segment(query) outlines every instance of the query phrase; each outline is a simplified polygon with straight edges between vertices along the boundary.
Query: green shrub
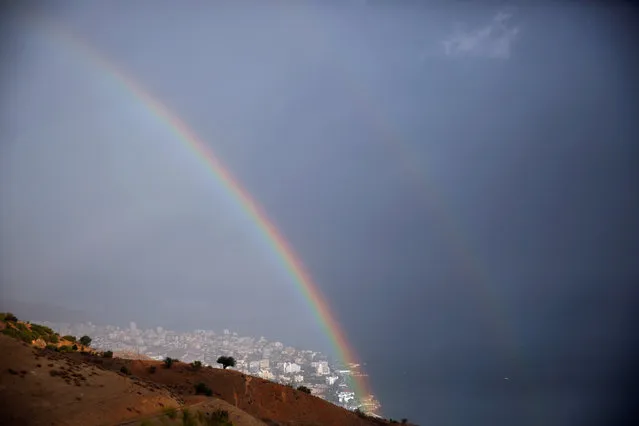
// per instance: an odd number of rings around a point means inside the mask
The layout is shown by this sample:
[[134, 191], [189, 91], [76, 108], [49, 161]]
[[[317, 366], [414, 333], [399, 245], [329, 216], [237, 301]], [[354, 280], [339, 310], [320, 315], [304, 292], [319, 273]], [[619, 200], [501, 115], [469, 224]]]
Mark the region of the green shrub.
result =
[[48, 341], [55, 344], [59, 343], [59, 338], [57, 334], [52, 334], [54, 335], [50, 335], [50, 337]]
[[32, 332], [44, 338], [44, 336], [56, 335], [55, 331], [50, 328], [49, 327], [37, 324], [30, 324]]
[[222, 365], [225, 370], [228, 367], [235, 367], [236, 363], [236, 360], [231, 356], [219, 356], [216, 362]]
[[30, 329], [29, 329], [25, 323], [17, 323], [15, 324], [19, 333], [22, 337], [22, 338], [25, 342], [30, 343], [35, 340], [37, 340], [39, 336]]
[[20, 340], [26, 343], [31, 343], [35, 339], [32, 333], [28, 330], [23, 330], [9, 326], [2, 330], [2, 333], [13, 338]]
[[175, 408], [169, 407], [164, 409], [164, 414], [170, 419], [176, 419], [177, 417], [177, 411]]
[[198, 360], [191, 362], [191, 367], [195, 370], [199, 370], [202, 366], [202, 362]]
[[85, 335], [80, 338], [80, 344], [84, 346], [89, 347], [92, 341], [92, 340], [89, 336]]
[[164, 364], [166, 368], [170, 369], [175, 362], [177, 362], [177, 360], [169, 357], [166, 357], [163, 361]]
[[63, 336], [62, 339], [65, 340], [76, 343], [77, 339], [75, 336], [69, 335], [65, 335], [67, 336]]
[[183, 426], [197, 426], [197, 422], [196, 419], [186, 407], [182, 411], [182, 422]]
[[103, 353], [103, 357], [106, 358], [113, 358], [113, 352], [109, 350], [108, 351], [104, 351]]
[[18, 320], [18, 318], [13, 314], [9, 312], [8, 311], [5, 315], [4, 313], [4, 318], [2, 318], [6, 321], [13, 322], [17, 322]]
[[367, 418], [368, 416], [367, 414], [358, 407], [354, 411], [359, 417], [363, 418]]
[[233, 424], [229, 419], [229, 415], [228, 411], [220, 409], [216, 409], [211, 415], [210, 424], [218, 426], [233, 426]]
[[311, 390], [307, 387], [302, 385], [303, 386], [300, 386], [296, 389], [304, 393], [311, 394]]
[[201, 395], [212, 396], [213, 393], [211, 389], [204, 383], [201, 382], [196, 385], [195, 386], [195, 391], [197, 395]]

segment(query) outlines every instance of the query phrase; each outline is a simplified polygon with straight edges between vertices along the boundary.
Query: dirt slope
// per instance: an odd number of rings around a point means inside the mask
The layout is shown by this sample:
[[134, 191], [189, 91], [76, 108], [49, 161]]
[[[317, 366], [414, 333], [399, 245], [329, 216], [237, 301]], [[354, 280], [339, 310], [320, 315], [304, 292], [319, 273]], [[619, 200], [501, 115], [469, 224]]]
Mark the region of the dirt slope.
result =
[[268, 426], [263, 422], [258, 420], [241, 410], [222, 400], [214, 398], [206, 398], [206, 400], [200, 403], [191, 405], [175, 411], [171, 416], [167, 411], [151, 416], [142, 416], [134, 420], [120, 423], [120, 426], [182, 426], [189, 423], [189, 418], [198, 424], [210, 424], [203, 420], [205, 415], [209, 415], [217, 410], [223, 410], [229, 413], [228, 419], [235, 426]]
[[[37, 348], [7, 336], [0, 335], [0, 424], [7, 426], [12, 425], [30, 426], [49, 425], [87, 426], [92, 425], [114, 425], [128, 422], [132, 424], [146, 424], [139, 419], [154, 418], [163, 420], [165, 424], [171, 424], [163, 413], [169, 409], [180, 409], [184, 398], [163, 386], [114, 372], [87, 360], [101, 360], [95, 358], [62, 354]], [[255, 426], [263, 424], [237, 408], [232, 407], [229, 413], [234, 426]], [[194, 406], [189, 408], [194, 415], [199, 411], [211, 411], [218, 408], [228, 409], [228, 404], [208, 398], [205, 403], [192, 399]]]
[[[177, 362], [169, 369], [160, 361], [105, 358], [98, 352], [65, 352], [53, 346], [49, 350], [30, 337], [30, 329], [15, 321], [10, 324], [0, 321], [0, 326], [7, 325], [12, 337], [0, 333], [0, 425], [63, 425], [67, 426], [120, 425], [144, 426], [181, 424], [186, 425], [210, 424], [242, 426], [293, 426], [346, 426], [389, 425], [388, 421], [356, 414], [319, 398], [282, 385], [235, 371], [212, 368], [194, 368], [188, 364]], [[211, 396], [195, 395], [195, 384], [204, 383], [212, 392]], [[210, 423], [216, 413], [227, 417], [226, 421]]]
[[[194, 386], [201, 381], [213, 390], [213, 395], [265, 422], [274, 425], [353, 425], [358, 426], [390, 424], [386, 421], [360, 417], [356, 414], [319, 398], [276, 383], [230, 370], [202, 368], [194, 371], [190, 365], [183, 363], [175, 363], [171, 369], [164, 368], [162, 362], [148, 361], [112, 359], [107, 368], [118, 370], [123, 365], [127, 366], [135, 376], [161, 384], [181, 395], [188, 403], [194, 396]], [[156, 366], [155, 373], [150, 372], [149, 366]]]

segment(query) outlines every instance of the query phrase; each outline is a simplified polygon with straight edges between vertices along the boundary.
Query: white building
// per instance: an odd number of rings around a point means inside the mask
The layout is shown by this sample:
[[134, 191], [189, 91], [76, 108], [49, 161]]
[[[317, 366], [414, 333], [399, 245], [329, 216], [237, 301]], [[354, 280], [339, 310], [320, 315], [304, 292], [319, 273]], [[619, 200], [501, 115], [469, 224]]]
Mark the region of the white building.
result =
[[346, 403], [354, 399], [355, 397], [355, 393], [353, 392], [339, 392], [338, 395], [338, 399], [340, 403]]
[[285, 362], [283, 366], [283, 371], [286, 373], [297, 373], [301, 371], [301, 367], [299, 364], [293, 363]]
[[328, 365], [328, 362], [324, 361], [322, 361], [317, 363], [317, 375], [326, 375], [330, 374], [330, 369]]
[[328, 385], [332, 385], [338, 380], [338, 376], [329, 376], [327, 377], [326, 378], [326, 382]]
[[259, 371], [258, 376], [264, 379], [268, 380], [272, 380], [276, 377], [268, 370], [265, 370], [263, 369]]

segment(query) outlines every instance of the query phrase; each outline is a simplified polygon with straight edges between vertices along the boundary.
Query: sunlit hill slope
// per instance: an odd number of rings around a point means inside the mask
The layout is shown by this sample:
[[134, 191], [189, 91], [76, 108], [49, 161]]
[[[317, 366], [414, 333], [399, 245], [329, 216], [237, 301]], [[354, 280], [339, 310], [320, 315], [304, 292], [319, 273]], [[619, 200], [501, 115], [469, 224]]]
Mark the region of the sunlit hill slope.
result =
[[169, 363], [158, 361], [115, 358], [110, 351], [102, 352], [90, 348], [90, 337], [60, 336], [48, 327], [21, 321], [10, 314], [0, 314], [0, 418], [3, 425], [244, 425], [387, 425], [392, 421], [369, 417], [362, 413], [351, 412], [300, 390], [234, 371], [178, 362]]

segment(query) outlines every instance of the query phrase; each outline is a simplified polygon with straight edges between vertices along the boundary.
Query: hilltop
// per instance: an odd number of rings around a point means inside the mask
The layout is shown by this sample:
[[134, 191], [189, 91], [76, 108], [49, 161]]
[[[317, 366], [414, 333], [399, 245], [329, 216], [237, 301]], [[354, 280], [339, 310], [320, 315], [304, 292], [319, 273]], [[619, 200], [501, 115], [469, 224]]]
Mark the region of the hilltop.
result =
[[73, 336], [60, 336], [47, 327], [20, 321], [13, 316], [2, 314], [0, 321], [0, 416], [6, 425], [172, 425], [278, 425], [388, 425], [390, 421], [374, 418], [344, 409], [322, 399], [291, 387], [235, 371], [184, 363], [175, 360], [169, 364], [161, 361], [117, 358], [110, 351], [104, 352], [91, 349], [88, 335], [79, 340]]

